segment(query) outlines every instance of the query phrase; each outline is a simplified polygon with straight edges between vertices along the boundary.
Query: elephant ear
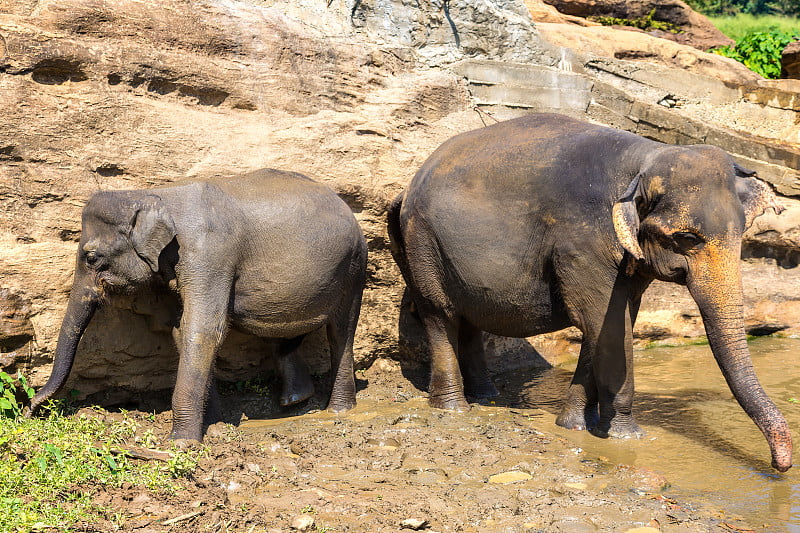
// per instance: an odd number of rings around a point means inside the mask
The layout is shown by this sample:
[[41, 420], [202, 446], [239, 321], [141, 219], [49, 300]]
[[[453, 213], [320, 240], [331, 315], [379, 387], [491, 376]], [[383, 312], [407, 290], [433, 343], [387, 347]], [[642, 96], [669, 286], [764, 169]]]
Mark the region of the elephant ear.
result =
[[631, 254], [635, 259], [640, 260], [645, 258], [638, 242], [638, 234], [640, 221], [637, 206], [637, 201], [643, 197], [640, 188], [640, 175], [637, 175], [620, 198], [612, 207], [612, 216], [614, 228], [618, 239], [625, 250]]
[[755, 218], [761, 215], [768, 209], [773, 209], [776, 214], [780, 214], [784, 209], [773, 191], [771, 186], [756, 177], [756, 172], [743, 168], [734, 162], [734, 168], [737, 176], [736, 183], [736, 191], [743, 207], [745, 218], [745, 229], [749, 228], [752, 224]]
[[136, 252], [150, 267], [153, 272], [158, 272], [158, 260], [162, 250], [176, 237], [176, 231], [173, 219], [166, 210], [162, 200], [156, 195], [147, 195], [135, 202], [134, 207], [134, 214], [130, 236], [131, 241]]

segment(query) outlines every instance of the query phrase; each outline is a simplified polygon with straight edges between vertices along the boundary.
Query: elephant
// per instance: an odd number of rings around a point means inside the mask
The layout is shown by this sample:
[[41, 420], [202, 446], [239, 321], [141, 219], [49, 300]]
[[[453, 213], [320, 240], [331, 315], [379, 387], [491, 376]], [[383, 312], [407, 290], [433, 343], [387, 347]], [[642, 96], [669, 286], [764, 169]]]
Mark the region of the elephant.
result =
[[767, 438], [774, 468], [783, 472], [791, 467], [792, 439], [784, 417], [759, 384], [752, 365], [744, 331], [742, 282], [739, 264], [743, 231], [766, 209], [782, 210], [771, 188], [717, 147], [706, 145], [676, 146], [557, 114], [530, 114], [455, 136], [437, 148], [387, 210], [390, 246], [425, 332], [431, 354], [429, 402], [432, 407], [461, 411], [470, 409], [465, 396], [483, 398], [498, 395], [486, 367], [481, 331], [512, 337], [527, 337], [575, 325], [583, 334], [578, 363], [556, 424], [574, 430], [589, 430], [601, 437], [641, 437], [643, 433], [632, 414], [634, 386], [632, 332], [644, 290], [655, 279], [686, 285], [699, 308], [712, 352], [735, 398]]
[[258, 337], [279, 339], [278, 367], [284, 378], [282, 404], [297, 402], [313, 394], [313, 386], [306, 370], [290, 355], [306, 335], [325, 326], [330, 350], [332, 388], [328, 408], [339, 413], [355, 406], [353, 343], [366, 273], [367, 247], [362, 231], [348, 205], [326, 186], [295, 172], [264, 169], [229, 178], [218, 177], [183, 181], [152, 189], [95, 192], [82, 211], [82, 232], [78, 248], [74, 279], [56, 348], [53, 371], [43, 388], [36, 394], [27, 410], [28, 416], [62, 387], [71, 369], [79, 340], [98, 306], [110, 295], [131, 293], [144, 287], [165, 287], [180, 299], [173, 335], [180, 356], [172, 400], [173, 420], [171, 439], [201, 442], [212, 390], [214, 358], [230, 326]]

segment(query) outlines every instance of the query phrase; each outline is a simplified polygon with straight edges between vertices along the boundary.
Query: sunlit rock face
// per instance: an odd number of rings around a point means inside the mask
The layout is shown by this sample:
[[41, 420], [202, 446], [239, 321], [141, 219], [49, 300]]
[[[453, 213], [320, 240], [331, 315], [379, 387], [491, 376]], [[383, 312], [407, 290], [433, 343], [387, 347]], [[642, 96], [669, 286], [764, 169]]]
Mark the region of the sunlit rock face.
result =
[[[365, 368], [378, 358], [394, 358], [411, 365], [427, 361], [426, 346], [387, 246], [386, 207], [435, 148], [451, 136], [499, 120], [535, 111], [556, 111], [588, 118], [667, 141], [721, 144], [790, 195], [797, 193], [788, 134], [781, 130], [792, 105], [789, 100], [754, 92], [758, 81], [732, 65], [720, 82], [702, 60], [687, 60], [686, 70], [646, 57], [639, 62], [603, 57], [580, 47], [566, 48], [544, 40], [523, 0], [324, 2], [215, 0], [142, 2], [130, 0], [0, 1], [0, 237], [0, 291], [8, 304], [1, 330], [23, 331], [5, 336], [24, 343], [1, 342], [3, 367], [23, 370], [40, 386], [47, 377], [72, 278], [82, 207], [93, 191], [152, 187], [187, 177], [233, 174], [264, 167], [298, 171], [333, 187], [354, 210], [369, 243], [368, 279], [355, 347], [357, 366]], [[120, 401], [132, 392], [171, 387], [177, 360], [171, 337], [167, 293], [144, 293], [134, 297], [114, 298], [97, 314], [84, 335], [68, 387]], [[573, 350], [580, 336], [571, 331], [527, 341], [485, 336], [494, 370], [554, 361]], [[231, 331], [216, 368], [223, 379], [241, 379], [270, 368], [273, 343]], [[309, 336], [300, 348], [316, 372], [327, 370], [322, 334]], [[753, 140], [736, 130], [736, 124], [749, 121], [774, 131], [777, 149], [766, 130]], [[670, 298], [654, 298], [654, 311], [678, 312]], [[744, 86], [730, 82], [730, 77], [745, 76]]]

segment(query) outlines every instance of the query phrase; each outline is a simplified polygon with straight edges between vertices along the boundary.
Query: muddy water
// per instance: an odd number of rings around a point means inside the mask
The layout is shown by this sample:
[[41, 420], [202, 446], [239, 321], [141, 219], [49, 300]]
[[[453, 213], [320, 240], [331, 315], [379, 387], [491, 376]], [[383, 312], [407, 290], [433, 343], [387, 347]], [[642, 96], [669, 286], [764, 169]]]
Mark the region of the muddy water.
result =
[[[610, 461], [650, 469], [662, 474], [673, 484], [669, 493], [712, 507], [726, 509], [743, 517], [752, 525], [768, 531], [800, 531], [800, 465], [785, 474], [779, 474], [769, 466], [769, 448], [759, 431], [734, 400], [707, 346], [658, 348], [637, 352], [635, 365], [636, 395], [635, 406], [637, 419], [648, 434], [643, 440], [602, 440], [582, 432], [565, 431], [551, 423], [545, 428], [569, 439], [590, 455], [606, 458]], [[756, 371], [765, 389], [787, 418], [797, 447], [800, 432], [800, 398], [800, 339], [761, 338], [751, 342], [750, 346]], [[510, 405], [556, 412], [571, 375], [569, 370], [554, 368], [532, 375], [498, 376], [504, 398]], [[795, 452], [795, 464], [800, 463]]]

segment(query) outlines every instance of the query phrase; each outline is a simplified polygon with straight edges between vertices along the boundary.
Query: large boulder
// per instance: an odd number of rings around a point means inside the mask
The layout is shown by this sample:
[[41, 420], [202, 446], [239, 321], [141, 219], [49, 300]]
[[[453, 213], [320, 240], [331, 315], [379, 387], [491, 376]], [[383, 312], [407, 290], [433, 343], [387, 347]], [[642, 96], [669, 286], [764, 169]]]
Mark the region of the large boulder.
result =
[[655, 32], [656, 36], [692, 46], [703, 51], [713, 47], [732, 44], [733, 41], [716, 28], [706, 17], [696, 12], [681, 0], [543, 0], [553, 6], [560, 12], [568, 15], [580, 17], [610, 17], [633, 20], [648, 17], [652, 11], [654, 20], [669, 23], [680, 28], [680, 32], [659, 31]]
[[607, 26], [581, 26], [573, 24], [537, 23], [537, 29], [543, 39], [555, 45], [569, 48], [580, 53], [611, 58], [660, 64], [718, 79], [727, 83], [737, 85], [755, 84], [763, 78], [736, 61], [716, 54], [703, 52], [693, 47], [663, 39], [637, 31], [629, 31]]
[[800, 40], [789, 43], [782, 52], [781, 61], [781, 77], [791, 79], [800, 79]]
[[[9, 291], [0, 294], [0, 313], [9, 327], [0, 340], [0, 362], [24, 370], [38, 386], [46, 380], [71, 282], [82, 206], [93, 191], [120, 188], [146, 188], [187, 177], [237, 173], [267, 166], [298, 171], [331, 185], [353, 209], [366, 235], [369, 249], [368, 279], [355, 349], [358, 367], [366, 368], [378, 357], [394, 357], [409, 365], [427, 360], [420, 329], [403, 297], [405, 287], [387, 249], [386, 207], [435, 148], [452, 136], [508, 114], [543, 110], [541, 105], [504, 99], [488, 110], [477, 95], [499, 79], [468, 80], [455, 66], [458, 60], [492, 60], [508, 76], [520, 65], [535, 66], [547, 75], [550, 102], [579, 105], [562, 111], [580, 114], [601, 106], [624, 118], [618, 125], [670, 139], [690, 139], [698, 124], [661, 103], [676, 92], [662, 83], [695, 88], [696, 80], [720, 82], [682, 71], [707, 68], [711, 61], [729, 61], [648, 36], [590, 25], [548, 11], [561, 24], [535, 27], [522, 0], [450, 0], [444, 9], [438, 0], [312, 1], [161, 0], [27, 0], [0, 4], [0, 90], [5, 106], [0, 121], [0, 284]], [[144, 294], [135, 298], [112, 298], [98, 314], [83, 338], [68, 387], [101, 395], [114, 386], [124, 393], [168, 387], [174, 382], [176, 359], [161, 294]], [[601, 50], [597, 40], [614, 41], [621, 32], [669, 45], [673, 70], [609, 50], [607, 59], [571, 63], [574, 53], [546, 43], [539, 34], [553, 35], [565, 27], [598, 32], [584, 42], [593, 53]], [[523, 341], [485, 336], [493, 354], [489, 364], [496, 370], [540, 361], [534, 347], [554, 361], [580, 338], [573, 332]], [[233, 332], [225, 342], [217, 370], [226, 379], [244, 379], [268, 366], [272, 344]], [[300, 350], [318, 372], [326, 371], [324, 345], [319, 335], [309, 337]], [[753, 79], [731, 66], [718, 76], [732, 85]], [[684, 112], [708, 96], [684, 97]], [[763, 163], [782, 171], [787, 189], [795, 181], [779, 165]], [[574, 35], [563, 44], [571, 47], [585, 41]], [[695, 323], [678, 331], [699, 334]], [[738, 89], [728, 88], [731, 101], [738, 99]], [[547, 91], [537, 88], [527, 92], [538, 97]], [[655, 306], [674, 306], [668, 297]], [[581, 98], [568, 97], [573, 88]]]

